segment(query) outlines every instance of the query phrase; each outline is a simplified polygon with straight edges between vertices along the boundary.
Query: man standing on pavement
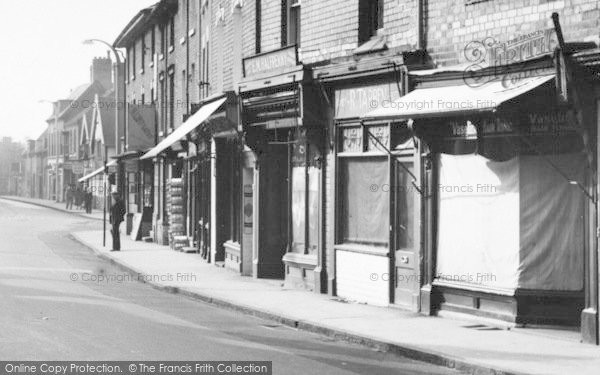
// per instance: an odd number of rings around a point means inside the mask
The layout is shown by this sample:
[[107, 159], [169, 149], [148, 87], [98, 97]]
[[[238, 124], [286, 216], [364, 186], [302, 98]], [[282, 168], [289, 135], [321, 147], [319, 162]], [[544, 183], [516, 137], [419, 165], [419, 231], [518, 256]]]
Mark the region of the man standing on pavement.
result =
[[73, 189], [71, 185], [68, 185], [65, 190], [66, 209], [69, 210], [71, 210], [73, 205]]
[[113, 245], [111, 251], [120, 251], [120, 235], [119, 228], [120, 224], [123, 220], [125, 213], [125, 209], [124, 204], [119, 195], [118, 192], [112, 192], [112, 202], [110, 210], [110, 223], [112, 227], [111, 232], [113, 240]]

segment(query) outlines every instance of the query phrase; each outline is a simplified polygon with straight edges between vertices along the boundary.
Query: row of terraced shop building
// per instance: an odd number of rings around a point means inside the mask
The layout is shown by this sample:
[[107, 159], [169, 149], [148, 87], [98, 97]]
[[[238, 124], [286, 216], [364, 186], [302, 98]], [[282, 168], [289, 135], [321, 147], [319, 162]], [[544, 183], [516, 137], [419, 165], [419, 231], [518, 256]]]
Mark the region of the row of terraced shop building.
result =
[[385, 0], [163, 0], [133, 16], [112, 45], [127, 52], [116, 87], [117, 101], [125, 101], [115, 132], [115, 189], [123, 192], [128, 208], [127, 230], [134, 238], [169, 245], [175, 250], [195, 252], [206, 261], [249, 277], [282, 279], [288, 288], [299, 288], [364, 303], [405, 308], [425, 314], [469, 314], [521, 324], [580, 326], [584, 341], [598, 343], [597, 143], [600, 97], [599, 5], [596, 0], [459, 1]]

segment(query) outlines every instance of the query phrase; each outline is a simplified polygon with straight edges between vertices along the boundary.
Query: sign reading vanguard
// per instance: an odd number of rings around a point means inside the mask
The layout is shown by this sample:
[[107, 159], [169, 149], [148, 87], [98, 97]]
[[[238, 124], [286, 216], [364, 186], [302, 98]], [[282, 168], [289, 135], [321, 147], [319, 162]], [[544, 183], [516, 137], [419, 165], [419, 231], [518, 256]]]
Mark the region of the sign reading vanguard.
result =
[[[505, 134], [506, 135], [556, 135], [561, 133], [577, 131], [574, 125], [574, 114], [572, 110], [560, 109], [553, 109], [545, 112], [531, 112], [521, 113], [516, 117], [486, 116], [474, 119], [471, 126], [479, 125], [480, 135], [484, 136]], [[446, 123], [450, 130], [450, 136], [462, 138], [469, 137], [470, 133], [469, 128], [470, 121], [460, 120], [453, 120]]]
[[293, 67], [298, 65], [297, 53], [296, 46], [292, 46], [249, 57], [243, 60], [244, 77], [249, 77], [258, 75], [269, 72], [277, 72], [289, 67]]

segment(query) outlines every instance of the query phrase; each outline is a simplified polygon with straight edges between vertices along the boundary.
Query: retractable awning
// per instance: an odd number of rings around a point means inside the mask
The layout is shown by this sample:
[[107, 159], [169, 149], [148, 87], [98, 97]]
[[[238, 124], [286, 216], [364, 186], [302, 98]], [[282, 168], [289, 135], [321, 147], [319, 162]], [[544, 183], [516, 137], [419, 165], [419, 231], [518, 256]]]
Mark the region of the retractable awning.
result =
[[216, 111], [227, 99], [223, 98], [207, 104], [203, 106], [195, 113], [191, 116], [180, 126], [176, 129], [156, 146], [141, 157], [140, 159], [147, 159], [155, 157], [162, 152], [170, 147], [175, 143], [183, 138], [202, 123]]
[[466, 84], [440, 87], [417, 89], [394, 101], [377, 103], [379, 107], [361, 117], [364, 119], [380, 119], [384, 118], [403, 119], [445, 116], [478, 112], [493, 111], [502, 104], [510, 100], [526, 93], [541, 85], [554, 79], [556, 75], [545, 75], [520, 79], [515, 82], [508, 82], [501, 80], [496, 80], [473, 87]]
[[[78, 178], [78, 182], [83, 182], [103, 172], [105, 167], [104, 166], [103, 166], [86, 175], [79, 179]], [[106, 164], [106, 167], [109, 167], [113, 165], [116, 165], [117, 161], [115, 160], [111, 161]]]

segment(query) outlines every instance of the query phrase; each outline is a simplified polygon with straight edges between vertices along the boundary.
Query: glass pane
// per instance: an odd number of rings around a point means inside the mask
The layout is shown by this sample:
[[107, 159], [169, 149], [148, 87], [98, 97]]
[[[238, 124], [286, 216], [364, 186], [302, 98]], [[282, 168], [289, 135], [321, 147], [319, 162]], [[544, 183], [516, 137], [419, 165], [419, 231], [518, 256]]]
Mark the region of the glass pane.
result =
[[305, 251], [305, 240], [306, 198], [306, 169], [303, 165], [302, 167], [293, 167], [292, 170], [292, 251], [302, 253]]
[[342, 238], [343, 242], [359, 243], [383, 246], [388, 246], [389, 242], [389, 174], [387, 158], [373, 158], [347, 159], [341, 162], [341, 218]]
[[308, 250], [309, 253], [316, 253], [318, 249], [319, 233], [319, 205], [320, 183], [320, 170], [315, 167], [309, 167], [308, 170], [309, 185], [308, 200], [309, 198], [308, 207]]
[[[396, 249], [412, 248], [414, 243], [414, 195], [416, 192], [412, 184], [412, 177], [402, 166], [397, 164], [397, 172], [396, 207]], [[414, 174], [414, 167], [412, 163], [403, 163], [404, 167], [408, 168]]]
[[[368, 135], [367, 150], [370, 151], [379, 151], [386, 152], [386, 149], [389, 149], [390, 141], [390, 131], [388, 125], [380, 125], [376, 126], [371, 126], [366, 129], [371, 133]], [[373, 138], [375, 136], [376, 140]]]
[[349, 128], [343, 128], [341, 131], [341, 152], [362, 152], [362, 131], [360, 127], [353, 127]]

